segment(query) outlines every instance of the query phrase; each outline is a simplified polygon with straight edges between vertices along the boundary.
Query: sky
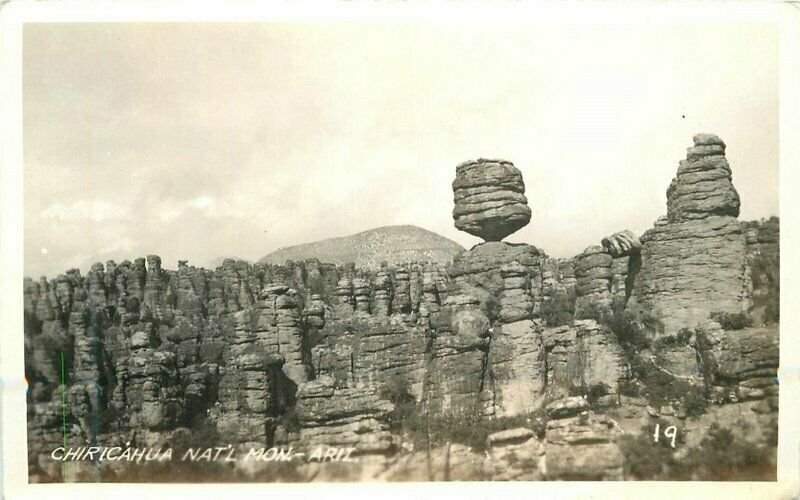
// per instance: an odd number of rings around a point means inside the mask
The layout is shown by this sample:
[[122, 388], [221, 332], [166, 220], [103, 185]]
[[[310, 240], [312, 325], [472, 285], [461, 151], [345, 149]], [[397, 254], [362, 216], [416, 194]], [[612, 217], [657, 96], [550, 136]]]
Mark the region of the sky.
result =
[[362, 22], [226, 24], [26, 24], [23, 36], [24, 275], [53, 277], [75, 266], [85, 273], [92, 263], [159, 254], [165, 268], [175, 269], [179, 258], [197, 266], [217, 265], [223, 256], [255, 260], [279, 248], [396, 224], [415, 224], [469, 247], [482, 241], [454, 228], [452, 184], [457, 163], [481, 157], [511, 160], [523, 173], [532, 222], [505, 240], [531, 244], [556, 257], [571, 257], [614, 231], [629, 229], [641, 234], [666, 212], [666, 190], [696, 132], [717, 133], [727, 144], [727, 155], [742, 204], [740, 220], [778, 215], [778, 39], [775, 27], [764, 24], [565, 24], [417, 22]]

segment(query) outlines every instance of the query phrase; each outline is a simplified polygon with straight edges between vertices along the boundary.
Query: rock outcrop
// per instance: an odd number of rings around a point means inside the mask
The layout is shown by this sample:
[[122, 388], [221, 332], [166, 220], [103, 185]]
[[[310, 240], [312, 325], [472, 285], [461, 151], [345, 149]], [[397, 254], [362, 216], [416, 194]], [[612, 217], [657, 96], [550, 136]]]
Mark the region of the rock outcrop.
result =
[[497, 326], [493, 330], [488, 359], [489, 373], [494, 395], [493, 413], [498, 416], [511, 416], [530, 412], [540, 407], [544, 399], [546, 363], [545, 348], [542, 341], [542, 327], [539, 321], [523, 320]]
[[545, 450], [543, 445], [531, 429], [523, 427], [506, 430], [488, 435], [488, 446], [489, 464], [492, 475], [492, 480], [505, 480], [534, 481], [543, 479], [544, 459]]
[[613, 234], [601, 240], [601, 245], [613, 258], [626, 257], [639, 254], [641, 247], [641, 243], [638, 237], [630, 230], [625, 230]]
[[575, 258], [576, 297], [575, 312], [575, 318], [598, 318], [601, 313], [610, 313], [612, 304], [611, 286], [612, 272], [612, 256], [605, 251], [602, 246], [590, 246], [584, 252]]
[[549, 419], [546, 432], [545, 459], [546, 477], [551, 480], [624, 480], [624, 460], [620, 448], [614, 441], [622, 432], [615, 422], [607, 417], [591, 412], [585, 402], [581, 403], [581, 398], [571, 398], [565, 401], [557, 401], [548, 406]]
[[336, 382], [331, 376], [323, 376], [315, 380], [301, 385], [297, 393], [297, 403], [295, 408], [301, 427], [299, 445], [310, 451], [322, 444], [331, 447], [350, 447], [358, 449], [356, 455], [362, 458], [385, 459], [397, 445], [397, 439], [390, 433], [386, 419], [394, 407], [391, 402], [381, 398], [374, 386], [364, 385], [348, 388], [336, 387]]
[[456, 178], [453, 182], [454, 200], [455, 205], [453, 213], [456, 228], [488, 241], [499, 241], [527, 225], [531, 217], [531, 211], [527, 204], [527, 199], [524, 194], [525, 186], [520, 171], [510, 162], [502, 160], [493, 160], [479, 159], [463, 163], [457, 166]]
[[776, 329], [756, 328], [743, 331], [725, 331], [713, 322], [709, 322], [697, 333], [697, 346], [705, 379], [715, 388], [715, 392], [720, 398], [736, 401], [758, 400], [764, 399], [771, 409], [777, 409], [778, 401], [777, 371], [779, 360], [779, 341]]
[[674, 335], [684, 328], [691, 328], [706, 321], [712, 311], [733, 313], [746, 311], [750, 304], [747, 284], [745, 258], [746, 254], [745, 239], [742, 225], [737, 219], [739, 211], [739, 198], [731, 182], [731, 172], [724, 155], [725, 145], [718, 137], [699, 133], [694, 139], [694, 146], [688, 149], [687, 158], [681, 161], [678, 171], [667, 192], [668, 213], [641, 237], [641, 269], [636, 276], [633, 293], [636, 302], [651, 310], [663, 323], [665, 335]]
[[491, 395], [484, 387], [487, 354], [489, 346], [490, 324], [489, 318], [481, 311], [478, 300], [468, 295], [451, 295], [440, 312], [431, 319], [435, 333], [432, 341], [430, 366], [426, 372], [427, 406], [430, 414], [440, 416], [459, 417], [481, 415], [488, 412], [491, 404]]
[[740, 206], [739, 196], [731, 181], [731, 170], [725, 157], [725, 143], [714, 134], [698, 134], [693, 137], [694, 146], [687, 149], [686, 159], [680, 162], [678, 172], [667, 190], [667, 199], [668, 217], [670, 221], [680, 221], [694, 219], [704, 219], [712, 215], [738, 217]]

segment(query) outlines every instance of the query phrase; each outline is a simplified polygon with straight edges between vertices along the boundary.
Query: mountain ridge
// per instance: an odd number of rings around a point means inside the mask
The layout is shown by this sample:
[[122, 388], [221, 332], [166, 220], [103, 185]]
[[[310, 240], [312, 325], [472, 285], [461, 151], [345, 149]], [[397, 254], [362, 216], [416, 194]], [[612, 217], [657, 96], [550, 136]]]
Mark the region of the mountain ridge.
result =
[[283, 264], [288, 260], [298, 261], [315, 258], [322, 262], [340, 264], [352, 262], [361, 267], [372, 269], [379, 267], [382, 261], [392, 264], [400, 264], [412, 262], [433, 262], [443, 264], [451, 261], [454, 255], [464, 250], [461, 245], [432, 231], [412, 225], [392, 225], [375, 228], [350, 235], [337, 237], [281, 248], [259, 258], [258, 263]]

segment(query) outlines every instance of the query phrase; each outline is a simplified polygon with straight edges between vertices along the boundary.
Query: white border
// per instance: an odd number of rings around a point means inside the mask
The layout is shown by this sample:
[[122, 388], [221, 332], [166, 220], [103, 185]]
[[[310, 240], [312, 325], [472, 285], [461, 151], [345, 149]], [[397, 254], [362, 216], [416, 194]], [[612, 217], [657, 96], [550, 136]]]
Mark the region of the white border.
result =
[[[800, 99], [799, 28], [800, 8], [784, 3], [676, 3], [607, 3], [572, 2], [539, 4], [462, 2], [281, 2], [266, 6], [252, 2], [203, 3], [199, 2], [8, 2], [0, 9], [2, 82], [0, 201], [0, 329], [0, 372], [2, 383], [2, 476], [5, 494], [10, 498], [91, 498], [97, 496], [190, 495], [194, 498], [265, 494], [286, 498], [307, 497], [398, 496], [424, 498], [451, 494], [471, 498], [486, 498], [509, 494], [521, 497], [539, 493], [546, 497], [637, 498], [670, 498], [687, 494], [731, 498], [797, 498], [800, 473], [800, 405], [795, 401], [800, 393], [800, 338], [792, 330], [800, 321], [800, 309], [793, 307], [800, 282], [800, 265], [795, 257], [800, 234], [794, 197], [800, 190], [800, 142]], [[593, 24], [695, 22], [772, 22], [780, 28], [780, 203], [782, 260], [782, 313], [780, 383], [780, 433], [778, 483], [662, 483], [640, 482], [610, 483], [575, 482], [549, 483], [424, 483], [293, 485], [289, 484], [225, 485], [120, 485], [74, 484], [28, 485], [23, 353], [22, 301], [23, 255], [21, 99], [21, 25], [26, 22], [123, 22], [181, 21], [185, 22], [300, 21], [351, 21], [450, 20], [507, 23], [548, 23]]]

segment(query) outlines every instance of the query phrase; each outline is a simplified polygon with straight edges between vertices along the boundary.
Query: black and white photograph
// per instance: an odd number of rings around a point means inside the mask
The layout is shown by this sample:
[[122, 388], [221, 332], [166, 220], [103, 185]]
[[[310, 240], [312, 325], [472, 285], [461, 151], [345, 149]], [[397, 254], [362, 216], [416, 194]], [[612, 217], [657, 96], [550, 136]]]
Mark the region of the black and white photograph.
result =
[[780, 30], [776, 24], [754, 21], [538, 22], [533, 18], [417, 17], [318, 20], [25, 22], [21, 27], [21, 281], [8, 291], [21, 306], [21, 331], [4, 331], [21, 342], [24, 390], [24, 483], [276, 483], [644, 481], [697, 482], [774, 482], [778, 480], [782, 371], [779, 170], [781, 147]]

